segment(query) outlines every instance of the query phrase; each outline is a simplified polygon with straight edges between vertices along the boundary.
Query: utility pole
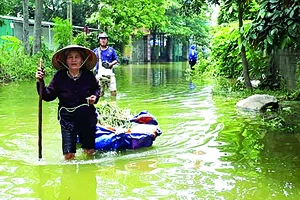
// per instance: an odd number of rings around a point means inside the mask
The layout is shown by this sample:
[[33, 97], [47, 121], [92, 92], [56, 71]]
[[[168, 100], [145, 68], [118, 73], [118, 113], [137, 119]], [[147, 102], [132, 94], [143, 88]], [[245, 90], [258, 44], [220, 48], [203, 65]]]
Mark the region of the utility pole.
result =
[[[69, 20], [71, 27], [72, 25], [72, 0], [68, 0], [67, 3], [67, 17]], [[70, 42], [71, 44], [72, 42], [72, 35], [71, 33]]]
[[69, 1], [70, 5], [70, 23], [72, 27], [72, 0]]

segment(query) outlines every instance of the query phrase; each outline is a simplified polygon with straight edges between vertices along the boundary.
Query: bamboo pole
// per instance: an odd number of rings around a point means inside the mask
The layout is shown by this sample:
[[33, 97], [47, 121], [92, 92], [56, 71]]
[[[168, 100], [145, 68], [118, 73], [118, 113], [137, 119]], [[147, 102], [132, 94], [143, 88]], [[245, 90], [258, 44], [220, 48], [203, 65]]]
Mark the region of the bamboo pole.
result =
[[[43, 85], [41, 80], [39, 80], [39, 95], [38, 112], [38, 154], [39, 160], [42, 159], [42, 97]], [[39, 67], [41, 69], [43, 69], [42, 60], [42, 58], [40, 58]]]

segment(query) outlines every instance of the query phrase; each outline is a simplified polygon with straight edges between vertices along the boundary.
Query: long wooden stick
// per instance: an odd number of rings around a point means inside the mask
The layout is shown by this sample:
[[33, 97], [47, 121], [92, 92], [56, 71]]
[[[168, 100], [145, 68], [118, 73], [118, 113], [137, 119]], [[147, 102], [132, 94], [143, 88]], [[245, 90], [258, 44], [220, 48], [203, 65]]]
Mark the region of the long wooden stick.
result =
[[[39, 82], [39, 102], [38, 107], [39, 105], [38, 114], [38, 155], [39, 159], [42, 159], [42, 99], [43, 85], [41, 79]], [[39, 67], [40, 68], [42, 69], [43, 67], [42, 62], [42, 58], [40, 58]]]

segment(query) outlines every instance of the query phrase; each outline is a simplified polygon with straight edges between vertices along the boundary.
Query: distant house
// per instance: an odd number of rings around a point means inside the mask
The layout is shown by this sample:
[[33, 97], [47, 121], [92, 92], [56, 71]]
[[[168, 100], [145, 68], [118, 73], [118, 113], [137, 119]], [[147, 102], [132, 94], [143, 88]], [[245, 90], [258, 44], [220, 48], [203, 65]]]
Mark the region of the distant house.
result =
[[[4, 16], [0, 16], [0, 17], [4, 22], [3, 26], [0, 26], [0, 44], [4, 41], [1, 38], [1, 36], [14, 36], [20, 40], [23, 41], [22, 35], [23, 31], [23, 18], [19, 17]], [[58, 45], [55, 44], [53, 39], [54, 33], [52, 29], [55, 24], [52, 22], [48, 22], [42, 21], [42, 40], [48, 47], [48, 48], [53, 50], [57, 48]], [[29, 22], [29, 36], [33, 37], [34, 20], [30, 19]], [[85, 27], [77, 26], [73, 26], [73, 28], [82, 31], [86, 30], [85, 29]], [[90, 31], [97, 31], [98, 29], [89, 28]]]

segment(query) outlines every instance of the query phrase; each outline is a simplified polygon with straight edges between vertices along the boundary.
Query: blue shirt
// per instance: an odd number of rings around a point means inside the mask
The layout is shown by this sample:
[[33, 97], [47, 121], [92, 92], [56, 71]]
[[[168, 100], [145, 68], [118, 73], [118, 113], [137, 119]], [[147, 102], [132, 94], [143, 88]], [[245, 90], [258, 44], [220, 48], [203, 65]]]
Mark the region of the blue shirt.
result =
[[[102, 59], [101, 60], [101, 62], [105, 62], [105, 61], [110, 63], [114, 61], [114, 60], [118, 60], [118, 58], [116, 52], [112, 47], [108, 47], [107, 49], [103, 50], [102, 50], [99, 48], [95, 48], [93, 51], [96, 55], [98, 59], [98, 61], [95, 67], [96, 73], [96, 74], [98, 73], [99, 65], [99, 59], [100, 59]], [[99, 55], [102, 57], [100, 58], [99, 57]], [[100, 55], [99, 52], [99, 51], [100, 49]]]
[[197, 61], [197, 54], [196, 50], [192, 49], [190, 49], [189, 54], [189, 60], [192, 61]]

